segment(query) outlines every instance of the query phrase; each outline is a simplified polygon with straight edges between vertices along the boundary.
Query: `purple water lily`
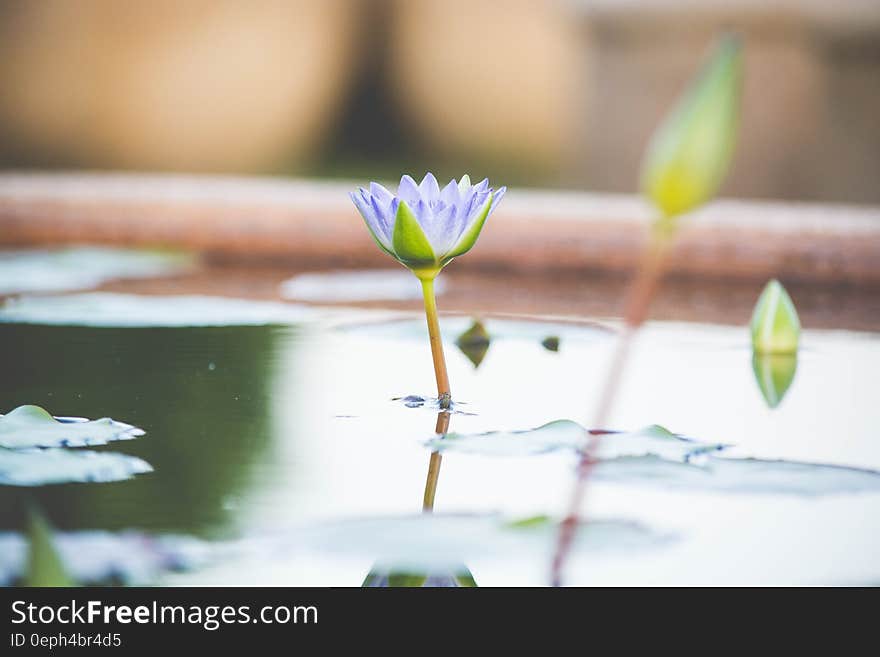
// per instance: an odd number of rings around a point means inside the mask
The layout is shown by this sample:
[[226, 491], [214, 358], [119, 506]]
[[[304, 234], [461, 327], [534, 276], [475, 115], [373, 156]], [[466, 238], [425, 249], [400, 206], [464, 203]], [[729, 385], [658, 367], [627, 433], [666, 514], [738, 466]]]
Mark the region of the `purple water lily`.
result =
[[454, 179], [441, 189], [434, 175], [428, 172], [419, 185], [408, 175], [402, 176], [396, 196], [379, 183], [371, 182], [369, 191], [362, 188], [350, 195], [378, 246], [384, 251], [411, 269], [421, 278], [432, 278], [452, 259], [467, 252], [475, 243], [486, 220], [503, 196], [507, 188], [492, 189], [486, 179], [473, 186], [467, 174], [458, 181]]
[[363, 188], [349, 195], [363, 217], [370, 232], [379, 247], [411, 270], [421, 281], [440, 408], [447, 411], [451, 404], [451, 395], [441, 336], [434, 289], [434, 280], [442, 268], [454, 258], [465, 253], [473, 247], [487, 218], [504, 195], [506, 188], [495, 190], [489, 187], [488, 178], [473, 186], [468, 175], [463, 175], [460, 181], [452, 180], [442, 190], [433, 174], [427, 173], [419, 185], [408, 175], [402, 176], [396, 196], [379, 183], [371, 182], [369, 191]]

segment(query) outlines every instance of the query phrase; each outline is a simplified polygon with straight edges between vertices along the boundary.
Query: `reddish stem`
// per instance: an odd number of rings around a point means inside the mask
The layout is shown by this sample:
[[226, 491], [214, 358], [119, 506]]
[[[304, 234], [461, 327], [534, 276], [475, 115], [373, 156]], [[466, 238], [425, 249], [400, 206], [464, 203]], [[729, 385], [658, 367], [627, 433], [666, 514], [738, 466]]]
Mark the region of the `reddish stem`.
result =
[[551, 582], [553, 586], [561, 586], [562, 575], [580, 519], [580, 515], [590, 473], [597, 460], [595, 456], [598, 450], [601, 435], [605, 430], [620, 383], [634, 336], [646, 317], [661, 277], [670, 242], [669, 234], [658, 232], [650, 242], [642, 258], [637, 274], [630, 285], [624, 313], [624, 326], [617, 343], [594, 416], [588, 441], [582, 450], [567, 513], [560, 525], [556, 549], [551, 567]]

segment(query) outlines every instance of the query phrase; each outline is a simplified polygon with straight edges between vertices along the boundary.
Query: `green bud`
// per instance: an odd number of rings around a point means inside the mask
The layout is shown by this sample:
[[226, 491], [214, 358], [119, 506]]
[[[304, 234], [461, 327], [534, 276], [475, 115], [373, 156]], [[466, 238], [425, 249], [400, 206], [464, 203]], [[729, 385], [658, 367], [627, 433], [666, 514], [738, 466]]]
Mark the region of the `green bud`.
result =
[[754, 374], [759, 388], [769, 408], [776, 408], [780, 403], [793, 382], [797, 367], [797, 354], [764, 354], [754, 353], [752, 362]]
[[729, 35], [722, 38], [704, 69], [655, 132], [643, 161], [641, 181], [643, 192], [660, 210], [666, 218], [678, 216], [695, 208], [713, 197], [727, 172], [734, 148], [738, 120], [742, 67], [741, 47], [738, 38]]
[[755, 352], [761, 354], [792, 354], [797, 352], [800, 333], [800, 321], [792, 300], [782, 285], [775, 279], [767, 283], [759, 298], [754, 310], [751, 322], [752, 345]]

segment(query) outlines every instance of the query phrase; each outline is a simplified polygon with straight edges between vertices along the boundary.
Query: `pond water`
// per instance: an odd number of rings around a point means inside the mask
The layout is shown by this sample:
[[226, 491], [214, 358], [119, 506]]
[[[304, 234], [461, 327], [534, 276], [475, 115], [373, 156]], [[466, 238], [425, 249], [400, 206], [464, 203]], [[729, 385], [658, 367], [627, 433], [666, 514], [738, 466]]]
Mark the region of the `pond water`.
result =
[[[0, 530], [20, 530], [26, 499], [35, 498], [58, 530], [130, 530], [195, 537], [221, 549], [198, 569], [162, 576], [164, 584], [360, 585], [376, 563], [405, 564], [407, 569], [466, 567], [478, 585], [546, 585], [554, 532], [548, 521], [564, 511], [577, 463], [572, 449], [443, 451], [432, 516], [420, 514], [438, 416], [431, 402], [433, 375], [423, 319], [414, 313], [315, 308], [268, 302], [206, 301], [207, 324], [239, 323], [244, 325], [181, 326], [179, 299], [87, 294], [93, 325], [70, 314], [79, 296], [34, 298], [31, 317], [26, 299], [0, 310], [0, 412], [34, 403], [57, 415], [114, 418], [146, 429], [145, 437], [95, 449], [136, 455], [152, 465], [155, 471], [116, 483], [59, 485], [36, 488], [0, 487]], [[876, 373], [880, 368], [880, 333], [806, 329], [793, 380], [776, 408], [770, 408], [757, 383], [745, 327], [694, 323], [652, 322], [640, 334], [608, 429], [634, 431], [653, 424], [696, 440], [731, 445], [723, 454], [747, 470], [740, 486], [665, 485], [650, 468], [637, 476], [610, 468], [589, 486], [585, 516], [591, 521], [570, 565], [569, 584], [880, 584], [880, 484], [837, 486], [847, 469], [831, 470], [792, 488], [789, 471], [775, 467], [775, 460], [880, 470], [880, 406], [876, 402]], [[447, 317], [442, 321], [456, 410], [449, 418], [449, 431], [461, 434], [534, 428], [562, 418], [584, 423], [591, 412], [616, 335], [613, 323], [569, 322], [489, 316], [483, 320], [491, 341], [478, 367], [454, 342], [471, 325], [470, 317]], [[751, 458], [771, 463], [759, 486], [750, 491]], [[150, 303], [141, 320], [132, 321], [131, 308]], [[428, 399], [424, 404], [401, 402], [410, 395]]]

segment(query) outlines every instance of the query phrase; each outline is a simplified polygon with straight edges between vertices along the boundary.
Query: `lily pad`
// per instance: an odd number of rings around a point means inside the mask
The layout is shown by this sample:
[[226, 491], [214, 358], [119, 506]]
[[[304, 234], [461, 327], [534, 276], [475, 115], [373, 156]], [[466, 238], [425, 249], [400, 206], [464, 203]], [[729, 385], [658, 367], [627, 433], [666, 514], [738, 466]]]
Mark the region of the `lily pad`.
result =
[[298, 324], [324, 315], [318, 310], [286, 303], [194, 295], [154, 296], [95, 292], [84, 294], [53, 296], [25, 297], [8, 300], [0, 309], [0, 322], [13, 323], [107, 327], [173, 327], [218, 326], [256, 326]]
[[151, 467], [145, 460], [125, 454], [82, 450], [69, 450], [60, 448], [13, 450], [0, 448], [0, 485], [27, 486], [39, 486], [49, 484], [93, 482], [108, 482], [129, 479], [135, 475], [153, 471]]
[[[469, 434], [450, 433], [430, 440], [426, 444], [431, 450], [450, 451], [493, 456], [523, 456], [563, 450], [580, 450], [587, 444], [589, 433], [582, 425], [570, 420], [557, 420], [533, 429], [518, 431], [504, 431]], [[602, 460], [630, 456], [655, 455], [662, 458], [684, 463], [699, 454], [722, 449], [724, 445], [699, 442], [676, 435], [661, 427], [654, 425], [632, 433], [605, 433], [599, 443], [598, 456]]]
[[145, 431], [131, 425], [106, 418], [91, 421], [81, 418], [54, 417], [41, 407], [33, 405], [25, 405], [16, 408], [5, 415], [0, 415], [0, 447], [11, 448], [54, 447], [72, 447], [101, 445], [118, 440], [129, 440], [144, 435]]
[[106, 248], [71, 248], [53, 251], [41, 250], [21, 250], [0, 252], [0, 294], [28, 292], [48, 292], [94, 288], [111, 279], [136, 278], [148, 278], [176, 273], [191, 266], [193, 261], [191, 257], [181, 254]]
[[631, 485], [658, 485], [668, 489], [693, 490], [708, 492], [747, 494], [778, 494], [810, 497], [837, 494], [872, 493], [880, 492], [880, 472], [860, 468], [779, 460], [766, 460], [750, 458], [707, 457], [686, 462], [677, 462], [653, 456], [638, 456], [617, 458], [599, 463], [592, 473], [595, 478], [609, 483]]
[[[382, 563], [393, 564], [395, 571], [412, 574], [445, 570], [456, 572], [471, 558], [521, 557], [531, 559], [548, 559], [554, 548], [559, 525], [551, 520], [517, 526], [501, 516], [489, 515], [421, 514], [417, 515], [362, 518], [332, 522], [301, 529], [297, 534], [297, 545], [321, 553], [373, 558]], [[657, 533], [641, 525], [625, 521], [592, 519], [578, 530], [573, 549], [576, 554], [618, 553], [630, 550], [654, 549], [669, 543], [674, 536]]]
[[[154, 584], [161, 575], [168, 572], [188, 571], [199, 567], [212, 558], [211, 546], [198, 539], [186, 536], [172, 535], [153, 536], [134, 531], [116, 533], [103, 531], [54, 532], [52, 540], [65, 570], [76, 583], [83, 585], [105, 585], [109, 584], [138, 585]], [[17, 532], [0, 533], [0, 587], [18, 584], [26, 574], [28, 541]]]
[[[790, 461], [732, 457], [722, 453], [728, 445], [700, 442], [674, 434], [659, 426], [655, 425], [632, 433], [603, 433], [598, 445], [597, 455], [599, 462], [591, 476], [606, 482], [631, 485], [659, 485], [665, 488], [715, 492], [814, 496], [845, 493], [880, 492], [880, 472], [851, 467]], [[487, 456], [527, 456], [563, 450], [577, 452], [587, 443], [588, 431], [571, 420], [558, 420], [530, 430], [463, 434], [451, 433], [428, 440], [425, 445], [433, 451], [450, 451]]]
[[[303, 273], [281, 283], [280, 291], [283, 298], [303, 301], [329, 303], [377, 301], [387, 300], [400, 301], [422, 299], [422, 290], [417, 280], [406, 270], [400, 268], [392, 270], [349, 270]], [[444, 281], [436, 280], [435, 294], [440, 295], [444, 290]]]

